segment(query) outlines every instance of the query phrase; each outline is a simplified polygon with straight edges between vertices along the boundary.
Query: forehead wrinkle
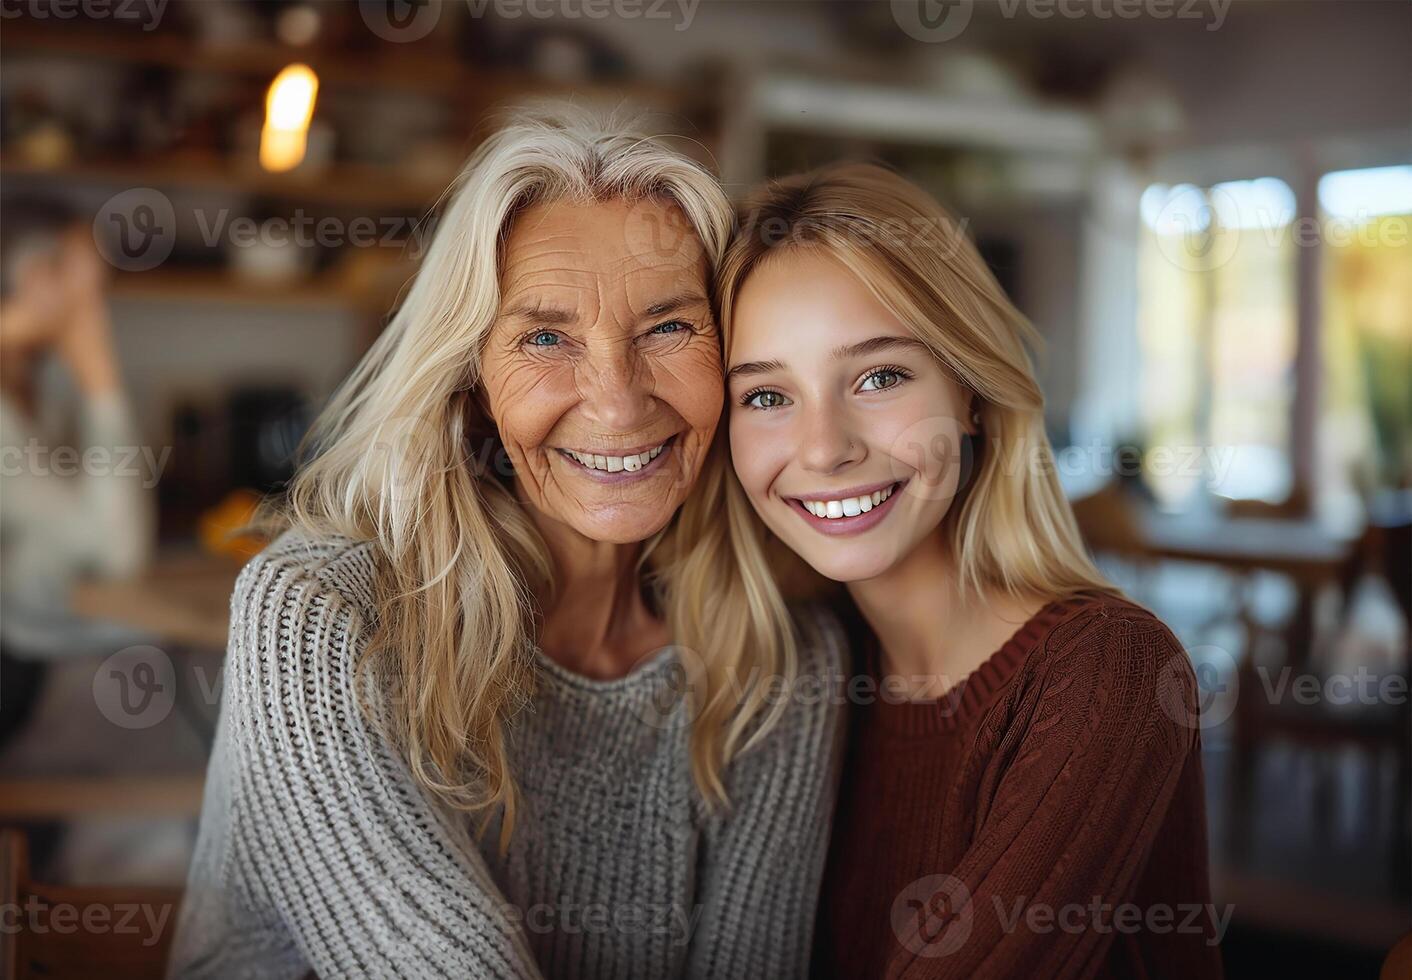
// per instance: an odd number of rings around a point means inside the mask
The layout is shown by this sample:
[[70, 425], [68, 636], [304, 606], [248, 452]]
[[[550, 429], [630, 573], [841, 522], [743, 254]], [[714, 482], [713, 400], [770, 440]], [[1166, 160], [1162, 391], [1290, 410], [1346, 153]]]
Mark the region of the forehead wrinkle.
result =
[[[583, 309], [592, 303], [597, 292], [591, 283], [556, 277], [535, 281], [538, 274], [532, 274], [508, 284], [502, 289], [501, 308], [496, 318], [497, 323], [513, 320], [529, 320], [543, 322], [574, 323], [583, 318]], [[539, 317], [534, 314], [541, 310], [551, 315]]]

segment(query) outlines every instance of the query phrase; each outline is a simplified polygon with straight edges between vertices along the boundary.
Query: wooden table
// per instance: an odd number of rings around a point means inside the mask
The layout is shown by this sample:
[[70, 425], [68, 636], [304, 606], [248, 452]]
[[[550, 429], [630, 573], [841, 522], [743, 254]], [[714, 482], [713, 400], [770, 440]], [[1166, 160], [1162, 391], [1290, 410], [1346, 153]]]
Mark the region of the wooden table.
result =
[[1156, 557], [1218, 564], [1236, 570], [1269, 570], [1290, 576], [1301, 581], [1320, 581], [1339, 571], [1352, 554], [1356, 536], [1337, 533], [1313, 521], [1264, 518], [1185, 518], [1143, 512], [1139, 519], [1140, 532], [1147, 550]]
[[152, 634], [171, 643], [204, 649], [226, 648], [231, 594], [242, 564], [233, 559], [190, 550], [161, 552], [147, 570], [135, 577], [118, 580], [89, 580], [77, 586], [71, 596], [72, 609], [82, 616], [114, 622]]
[[[1153, 558], [1214, 564], [1242, 576], [1265, 570], [1290, 577], [1298, 593], [1295, 611], [1284, 632], [1287, 665], [1300, 669], [1308, 669], [1312, 654], [1314, 600], [1321, 585], [1341, 581], [1357, 546], [1357, 537], [1336, 532], [1313, 521], [1263, 518], [1187, 518], [1140, 512], [1137, 522], [1145, 554]], [[1248, 639], [1253, 643], [1258, 626], [1242, 614]]]
[[[242, 564], [233, 559], [187, 549], [162, 552], [144, 572], [128, 579], [83, 581], [70, 595], [73, 610], [80, 615], [116, 623], [154, 636], [167, 652], [219, 650], [226, 648], [231, 594]], [[205, 772], [83, 776], [66, 775], [0, 779], [0, 820], [60, 819], [96, 815], [195, 815], [200, 808]], [[195, 714], [186, 685], [177, 684], [177, 707]], [[193, 720], [200, 734], [209, 739], [210, 733]]]

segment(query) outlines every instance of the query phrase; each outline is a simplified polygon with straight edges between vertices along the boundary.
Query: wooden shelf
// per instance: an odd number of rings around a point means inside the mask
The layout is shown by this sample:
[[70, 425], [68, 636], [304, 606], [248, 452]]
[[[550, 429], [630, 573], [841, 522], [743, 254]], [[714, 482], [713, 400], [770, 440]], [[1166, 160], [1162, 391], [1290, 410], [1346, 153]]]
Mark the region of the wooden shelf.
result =
[[131, 35], [45, 28], [21, 21], [7, 22], [0, 49], [9, 54], [28, 52], [209, 73], [244, 76], [267, 80], [290, 62], [308, 63], [325, 83], [339, 87], [379, 91], [402, 90], [448, 100], [490, 105], [515, 96], [569, 94], [590, 101], [608, 101], [625, 98], [661, 109], [679, 110], [691, 101], [692, 94], [682, 87], [639, 81], [592, 81], [579, 84], [547, 81], [524, 71], [482, 71], [427, 45], [381, 43], [353, 56], [317, 45], [295, 47], [271, 41], [246, 41], [212, 45], [169, 33]]
[[285, 285], [252, 282], [223, 271], [156, 270], [137, 273], [123, 273], [114, 277], [111, 294], [114, 299], [135, 302], [179, 303], [196, 304], [211, 303], [234, 306], [275, 308], [340, 309], [363, 313], [386, 313], [395, 297], [355, 289], [329, 275]]
[[53, 819], [99, 815], [196, 815], [200, 810], [205, 774], [193, 773], [188, 775], [127, 777], [111, 776], [88, 778], [21, 778], [0, 780], [0, 819], [9, 820]]
[[37, 177], [83, 183], [106, 184], [125, 187], [190, 188], [273, 197], [326, 205], [420, 212], [432, 208], [453, 177], [437, 182], [411, 180], [392, 168], [345, 164], [324, 173], [271, 174], [253, 169], [243, 169], [209, 156], [191, 156], [149, 161], [93, 161], [47, 166], [9, 158], [0, 163], [0, 175], [7, 177]]

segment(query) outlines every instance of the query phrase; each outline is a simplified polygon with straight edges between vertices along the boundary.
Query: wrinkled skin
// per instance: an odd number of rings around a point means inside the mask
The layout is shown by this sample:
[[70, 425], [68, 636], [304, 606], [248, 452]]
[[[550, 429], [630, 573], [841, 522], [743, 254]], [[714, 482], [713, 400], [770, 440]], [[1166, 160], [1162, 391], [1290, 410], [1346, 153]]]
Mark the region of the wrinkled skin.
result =
[[[647, 200], [580, 204], [562, 201], [532, 206], [518, 216], [508, 237], [501, 277], [501, 310], [484, 347], [481, 406], [495, 425], [515, 470], [516, 491], [538, 524], [556, 538], [569, 531], [591, 542], [640, 543], [665, 526], [689, 493], [701, 469], [723, 405], [718, 331], [709, 305], [708, 264], [704, 249], [679, 209], [668, 203]], [[663, 455], [630, 479], [604, 480], [560, 452], [564, 449], [622, 456], [670, 441]]]

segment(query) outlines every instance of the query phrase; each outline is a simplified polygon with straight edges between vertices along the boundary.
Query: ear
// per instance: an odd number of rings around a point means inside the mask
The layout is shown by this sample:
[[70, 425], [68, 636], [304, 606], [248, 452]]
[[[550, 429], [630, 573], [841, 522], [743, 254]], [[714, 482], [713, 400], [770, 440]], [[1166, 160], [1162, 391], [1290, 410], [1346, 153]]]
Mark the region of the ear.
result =
[[983, 400], [973, 391], [968, 394], [965, 416], [962, 420], [964, 430], [968, 435], [975, 436], [981, 433], [983, 426], [983, 421], [980, 412]]

